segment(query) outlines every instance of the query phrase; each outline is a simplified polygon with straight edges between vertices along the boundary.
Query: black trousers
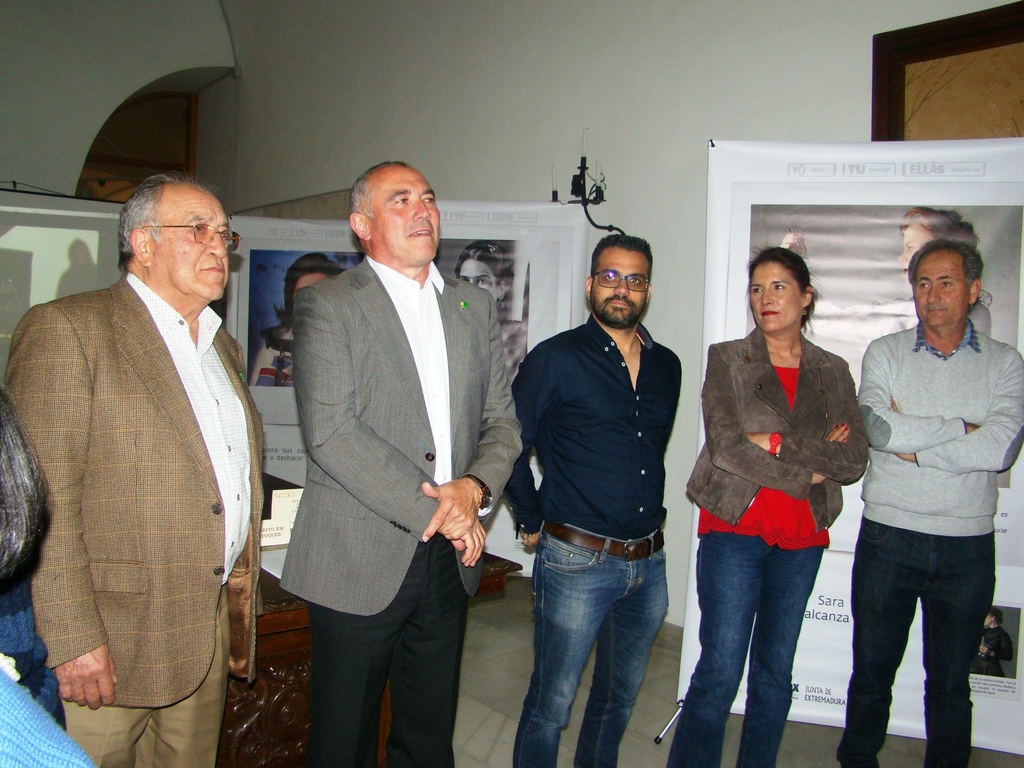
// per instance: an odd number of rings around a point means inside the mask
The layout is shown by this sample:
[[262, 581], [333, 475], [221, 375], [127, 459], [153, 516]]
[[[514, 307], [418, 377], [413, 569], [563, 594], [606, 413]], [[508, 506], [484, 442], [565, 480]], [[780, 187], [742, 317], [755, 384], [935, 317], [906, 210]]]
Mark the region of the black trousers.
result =
[[329, 768], [373, 768], [376, 764], [381, 695], [390, 676], [392, 722], [387, 744], [388, 768], [453, 768], [452, 740], [459, 687], [459, 674], [468, 602], [455, 559], [455, 549], [439, 534], [425, 544], [419, 544], [405, 578], [393, 602], [380, 613], [370, 616], [354, 615], [309, 603], [312, 646], [310, 714], [311, 730], [307, 766]]

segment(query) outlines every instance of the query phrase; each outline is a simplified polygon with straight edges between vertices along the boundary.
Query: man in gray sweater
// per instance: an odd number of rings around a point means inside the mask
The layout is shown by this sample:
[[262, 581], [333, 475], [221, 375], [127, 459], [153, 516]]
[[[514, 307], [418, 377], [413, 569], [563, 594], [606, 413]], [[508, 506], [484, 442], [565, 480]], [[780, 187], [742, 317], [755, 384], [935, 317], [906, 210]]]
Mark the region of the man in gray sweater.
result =
[[870, 463], [863, 485], [864, 511], [852, 575], [853, 669], [848, 692], [845, 732], [836, 754], [843, 768], [878, 767], [877, 756], [886, 736], [893, 681], [903, 656], [918, 599], [922, 607], [925, 669], [926, 766], [967, 767], [971, 746], [971, 712], [969, 669], [995, 588], [994, 519], [998, 497], [996, 474], [1012, 466], [1020, 450], [1024, 426], [1024, 361], [1015, 349], [976, 332], [967, 314], [981, 291], [982, 258], [975, 247], [958, 241], [938, 240], [926, 244], [914, 255], [908, 270], [920, 325], [873, 341], [864, 357], [859, 402], [870, 442]]

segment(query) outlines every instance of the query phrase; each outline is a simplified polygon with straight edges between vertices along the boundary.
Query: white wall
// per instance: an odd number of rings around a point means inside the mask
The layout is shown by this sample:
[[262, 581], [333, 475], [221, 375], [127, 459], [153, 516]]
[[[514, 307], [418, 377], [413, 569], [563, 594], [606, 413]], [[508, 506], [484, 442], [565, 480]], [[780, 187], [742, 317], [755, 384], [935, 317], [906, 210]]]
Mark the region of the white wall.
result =
[[[72, 192], [89, 144], [108, 114], [134, 90], [163, 74], [192, 66], [238, 64], [237, 74], [206, 89], [200, 103], [199, 173], [221, 186], [228, 209], [244, 209], [348, 187], [361, 170], [384, 159], [405, 159], [422, 169], [443, 198], [472, 200], [549, 200], [552, 164], [563, 200], [580, 153], [582, 130], [589, 126], [588, 157], [608, 175], [608, 202], [593, 210], [596, 219], [650, 239], [655, 254], [654, 295], [646, 323], [656, 338], [676, 350], [685, 366], [681, 404], [669, 453], [668, 528], [672, 622], [682, 623], [690, 532], [690, 507], [683, 490], [695, 457], [702, 355], [701, 330], [707, 139], [854, 141], [869, 139], [872, 34], [997, 6], [1003, 0], [791, 0], [783, 4], [736, 0], [449, 0], [445, 2], [349, 0], [222, 0], [238, 59], [235, 63], [216, 0], [67, 3], [63, 0], [0, 3], [0, 177]], [[603, 234], [592, 229], [591, 245]]]
[[104, 122], [124, 99], [157, 79], [186, 69], [235, 66], [224, 16], [217, 0], [91, 0], [87, 3], [64, 0], [35, 0], [0, 4], [0, 179], [73, 195], [88, 151]]
[[[224, 189], [234, 190], [233, 206], [240, 209], [348, 187], [361, 170], [384, 159], [406, 159], [424, 172], [442, 198], [491, 200], [549, 200], [553, 164], [563, 201], [580, 154], [583, 127], [589, 127], [587, 151], [591, 163], [599, 162], [608, 179], [608, 202], [591, 211], [599, 223], [611, 223], [651, 241], [655, 257], [652, 306], [645, 322], [657, 339], [676, 350], [684, 364], [681, 404], [667, 460], [670, 470], [667, 494], [671, 600], [670, 621], [682, 624], [691, 517], [684, 486], [695, 458], [702, 356], [701, 333], [707, 139], [858, 141], [870, 139], [872, 34], [999, 5], [981, 0], [869, 0], [822, 3], [818, 0], [792, 0], [784, 4], [731, 0], [650, 1], [493, 0], [277, 3], [272, 0], [224, 0], [243, 76], [210, 89], [221, 106], [230, 102], [229, 91], [237, 88], [237, 177], [213, 179]], [[222, 122], [215, 155], [222, 160], [235, 140], [235, 127]], [[591, 245], [603, 234], [592, 229]]]

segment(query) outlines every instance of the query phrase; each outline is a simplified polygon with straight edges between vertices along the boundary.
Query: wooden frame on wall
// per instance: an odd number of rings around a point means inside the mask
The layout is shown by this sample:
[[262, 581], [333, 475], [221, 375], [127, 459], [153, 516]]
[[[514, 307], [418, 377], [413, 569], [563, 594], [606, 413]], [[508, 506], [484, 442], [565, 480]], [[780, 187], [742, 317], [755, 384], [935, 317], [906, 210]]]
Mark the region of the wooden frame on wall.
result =
[[[962, 16], [875, 35], [873, 39], [873, 93], [871, 138], [875, 141], [904, 140], [906, 130], [906, 77], [908, 65], [999, 48], [1017, 43], [1024, 43], [1024, 1]], [[916, 138], [948, 138], [944, 136], [925, 136]], [[1022, 135], [1012, 129], [1006, 135]], [[976, 138], [980, 136], [958, 136], [958, 138]]]

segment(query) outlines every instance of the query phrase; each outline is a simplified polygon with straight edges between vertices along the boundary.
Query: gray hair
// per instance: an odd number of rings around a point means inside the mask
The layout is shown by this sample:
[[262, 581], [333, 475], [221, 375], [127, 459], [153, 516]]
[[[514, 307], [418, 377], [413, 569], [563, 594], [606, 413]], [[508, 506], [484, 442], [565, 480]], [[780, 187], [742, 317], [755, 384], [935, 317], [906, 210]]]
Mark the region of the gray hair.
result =
[[20, 428], [7, 390], [0, 386], [0, 581], [4, 580], [31, 556], [35, 544], [42, 535], [46, 521], [45, 504], [45, 485], [40, 467], [25, 435]]
[[368, 180], [371, 175], [378, 170], [386, 167], [395, 166], [407, 168], [412, 168], [408, 163], [401, 161], [384, 161], [373, 166], [361, 174], [353, 184], [350, 195], [350, 208], [352, 212], [359, 213], [372, 218], [372, 203]]
[[980, 280], [983, 272], [983, 260], [977, 248], [970, 243], [962, 240], [948, 239], [930, 240], [919, 248], [912, 258], [908, 266], [908, 278], [911, 285], [916, 283], [918, 269], [922, 259], [933, 253], [941, 251], [954, 253], [961, 257], [963, 270], [968, 285]]
[[144, 226], [157, 224], [157, 209], [163, 188], [172, 185], [184, 185], [198, 188], [216, 197], [216, 188], [188, 174], [180, 172], [170, 172], [151, 176], [141, 182], [126, 202], [120, 214], [118, 238], [119, 242], [119, 268], [125, 269], [134, 256], [131, 244], [131, 232]]

